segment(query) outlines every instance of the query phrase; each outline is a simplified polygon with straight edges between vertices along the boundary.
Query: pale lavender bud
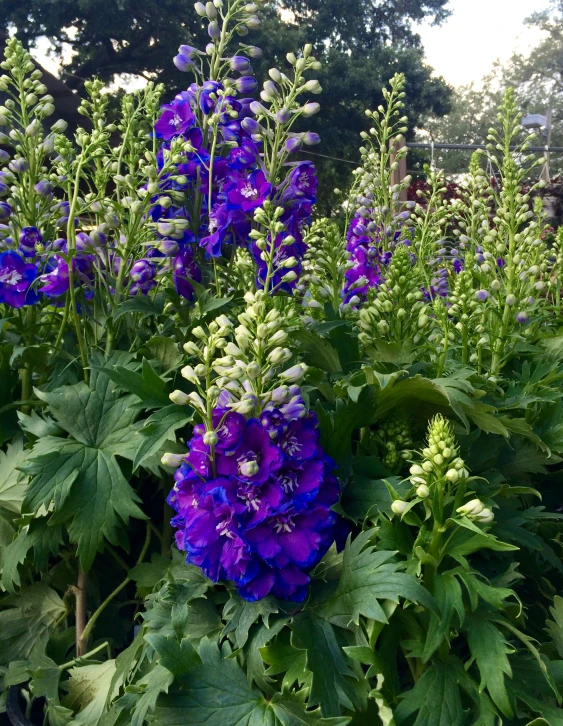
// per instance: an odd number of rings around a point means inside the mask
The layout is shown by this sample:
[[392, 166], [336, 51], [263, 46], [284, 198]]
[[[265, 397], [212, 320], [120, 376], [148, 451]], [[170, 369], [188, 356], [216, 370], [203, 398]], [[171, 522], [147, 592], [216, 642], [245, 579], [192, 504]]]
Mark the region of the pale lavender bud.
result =
[[189, 58], [193, 58], [200, 53], [197, 49], [189, 45], [181, 45], [179, 48], [179, 54], [183, 55]]
[[249, 106], [250, 111], [255, 115], [257, 115], [266, 114], [266, 110], [264, 106], [258, 102], [256, 101], [252, 101]]
[[217, 11], [213, 3], [214, 2], [208, 1], [205, 7], [206, 11], [206, 15], [210, 20], [214, 20], [217, 16]]
[[285, 124], [290, 120], [291, 116], [289, 109], [283, 108], [276, 113], [276, 118], [277, 122], [281, 124]]
[[261, 48], [254, 46], [247, 46], [245, 50], [251, 58], [258, 58], [262, 57], [263, 53]]
[[251, 93], [256, 90], [258, 84], [255, 78], [251, 76], [243, 76], [235, 80], [234, 84], [238, 92], [244, 94]]
[[266, 94], [273, 97], [277, 95], [278, 93], [278, 89], [274, 82], [270, 80], [268, 80], [264, 82], [263, 87]]
[[159, 251], [166, 256], [173, 256], [177, 254], [179, 250], [179, 246], [177, 242], [171, 239], [165, 238], [160, 243], [158, 247]]
[[201, 2], [196, 2], [194, 6], [194, 8], [197, 14], [201, 17], [207, 17], [206, 9], [205, 5]]
[[285, 151], [288, 153], [293, 153], [299, 151], [303, 146], [303, 141], [299, 137], [295, 136], [287, 139], [285, 143]]
[[320, 104], [315, 102], [311, 102], [306, 104], [302, 109], [302, 115], [306, 117], [310, 117], [314, 115], [319, 112], [320, 108]]
[[221, 31], [219, 25], [217, 21], [214, 20], [209, 23], [208, 28], [208, 34], [210, 38], [214, 39], [218, 39], [221, 35]]
[[244, 118], [241, 123], [242, 128], [248, 133], [252, 134], [256, 134], [260, 132], [261, 128], [259, 124], [255, 119], [251, 118]]
[[34, 185], [34, 189], [38, 195], [43, 196], [48, 196], [52, 193], [53, 189], [53, 185], [50, 181], [42, 180]]
[[243, 72], [249, 69], [250, 65], [249, 61], [246, 57], [242, 56], [233, 56], [230, 60], [230, 66], [233, 71], [239, 72]]
[[315, 145], [320, 143], [320, 138], [318, 134], [314, 132], [306, 132], [302, 137], [303, 142], [307, 145]]
[[261, 23], [260, 19], [256, 16], [251, 16], [245, 21], [248, 28], [252, 30], [258, 29], [260, 27]]
[[177, 69], [183, 72], [187, 72], [194, 66], [194, 62], [187, 56], [182, 54], [178, 54], [173, 58], [173, 62]]
[[515, 295], [511, 294], [508, 294], [506, 298], [506, 303], [508, 306], [512, 306], [516, 304], [517, 300]]
[[529, 316], [526, 312], [522, 311], [521, 311], [517, 313], [516, 317], [516, 321], [520, 324], [526, 324], [529, 320]]
[[489, 296], [489, 293], [485, 290], [480, 290], [476, 291], [475, 296], [476, 300], [480, 302], [485, 302]]
[[175, 229], [173, 225], [167, 222], [159, 223], [157, 226], [158, 233], [164, 237], [166, 237], [174, 233]]
[[22, 158], [18, 158], [11, 161], [9, 165], [10, 170], [15, 173], [22, 173], [26, 172], [29, 168], [29, 164], [26, 160]]
[[0, 164], [4, 164], [8, 162], [9, 161], [10, 157], [9, 153], [4, 150], [0, 149]]

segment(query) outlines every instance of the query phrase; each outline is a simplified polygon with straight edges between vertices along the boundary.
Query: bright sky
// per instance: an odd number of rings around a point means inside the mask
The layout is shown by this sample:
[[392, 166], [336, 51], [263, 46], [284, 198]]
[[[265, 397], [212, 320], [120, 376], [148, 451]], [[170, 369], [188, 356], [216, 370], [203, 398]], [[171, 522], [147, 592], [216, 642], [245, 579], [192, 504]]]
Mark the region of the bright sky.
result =
[[541, 10], [550, 3], [545, 0], [482, 0], [450, 0], [449, 6], [452, 11], [450, 18], [440, 26], [434, 27], [422, 23], [417, 29], [421, 36], [429, 64], [452, 85], [464, 85], [473, 81], [477, 83], [492, 67], [495, 59], [507, 60], [514, 50], [524, 51], [537, 42], [540, 36], [537, 30], [524, 26], [523, 20], [536, 10]]

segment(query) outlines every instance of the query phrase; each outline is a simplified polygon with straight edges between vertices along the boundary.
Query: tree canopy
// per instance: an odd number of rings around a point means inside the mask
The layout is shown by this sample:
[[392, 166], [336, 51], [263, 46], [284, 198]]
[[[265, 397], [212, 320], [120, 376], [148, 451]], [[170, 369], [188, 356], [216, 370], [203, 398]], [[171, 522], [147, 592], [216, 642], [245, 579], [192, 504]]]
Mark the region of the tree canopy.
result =
[[[262, 28], [247, 39], [264, 50], [263, 61], [253, 62], [259, 79], [274, 65], [283, 66], [287, 51], [308, 42], [313, 44], [316, 56], [323, 61], [323, 69], [319, 75], [323, 88], [321, 115], [311, 120], [311, 128], [321, 134], [321, 145], [313, 151], [353, 162], [357, 160], [358, 133], [366, 127], [365, 111], [382, 103], [381, 87], [397, 71], [405, 73], [408, 80], [405, 112], [413, 126], [420, 125], [429, 114], [440, 116], [449, 110], [451, 90], [443, 80], [432, 76], [432, 69], [425, 64], [422, 44], [412, 25], [421, 20], [439, 23], [448, 15], [446, 0], [317, 0], [286, 0], [283, 5], [271, 1], [261, 13]], [[179, 44], [188, 43], [203, 48], [208, 40], [203, 21], [194, 13], [192, 0], [61, 0], [52, 3], [41, 0], [0, 0], [0, 25], [15, 27], [18, 35], [28, 47], [41, 35], [48, 38], [55, 53], [60, 53], [67, 43], [72, 47], [72, 58], [62, 67], [62, 78], [70, 87], [81, 91], [84, 81], [95, 74], [107, 83], [123, 73], [165, 83], [168, 97], [190, 82], [171, 63]], [[332, 161], [318, 157], [319, 172], [328, 182], [321, 185], [326, 191], [336, 183], [327, 180], [330, 173], [340, 188], [347, 185], [352, 164]], [[326, 211], [329, 201], [327, 197], [323, 205]]]

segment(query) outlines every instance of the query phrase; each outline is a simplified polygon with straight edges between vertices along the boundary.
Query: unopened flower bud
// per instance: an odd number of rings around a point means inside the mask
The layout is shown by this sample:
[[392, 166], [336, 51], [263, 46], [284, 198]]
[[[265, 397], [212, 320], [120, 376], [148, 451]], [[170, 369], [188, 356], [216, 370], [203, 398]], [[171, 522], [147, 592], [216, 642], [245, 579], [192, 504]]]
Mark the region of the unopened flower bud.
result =
[[174, 403], [178, 405], [187, 405], [190, 403], [190, 399], [189, 395], [184, 392], [180, 390], [174, 390], [169, 396], [170, 400]]
[[185, 455], [181, 454], [166, 453], [162, 455], [161, 461], [162, 465], [168, 468], [178, 468], [183, 463], [185, 459]]
[[422, 484], [416, 488], [416, 494], [419, 498], [423, 499], [427, 498], [430, 494], [430, 492], [429, 488], [426, 484]]
[[391, 507], [393, 513], [400, 516], [400, 515], [404, 514], [408, 507], [408, 502], [401, 500], [397, 499], [392, 502]]
[[207, 431], [203, 436], [203, 443], [208, 446], [213, 447], [218, 443], [219, 437], [215, 431]]

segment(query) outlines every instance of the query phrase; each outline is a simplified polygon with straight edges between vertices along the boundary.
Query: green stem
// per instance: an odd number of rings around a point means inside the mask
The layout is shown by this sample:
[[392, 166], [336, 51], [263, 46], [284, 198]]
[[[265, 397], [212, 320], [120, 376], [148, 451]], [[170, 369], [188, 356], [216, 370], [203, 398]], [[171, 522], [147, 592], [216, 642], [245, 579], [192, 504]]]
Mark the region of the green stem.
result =
[[[101, 644], [84, 655], [80, 656], [80, 658], [85, 659], [93, 657], [95, 655], [109, 646], [109, 642], [106, 641]], [[58, 670], [62, 672], [63, 671], [68, 669], [75, 665], [79, 658], [75, 658], [71, 660], [58, 666]]]
[[[93, 614], [89, 620], [82, 634], [82, 641], [85, 645], [99, 617], [116, 596], [132, 581], [128, 576], [115, 588], [101, 604]], [[150, 526], [147, 524], [145, 540], [144, 544], [138, 559], [136, 565], [140, 564], [144, 559], [150, 543], [151, 531]]]

